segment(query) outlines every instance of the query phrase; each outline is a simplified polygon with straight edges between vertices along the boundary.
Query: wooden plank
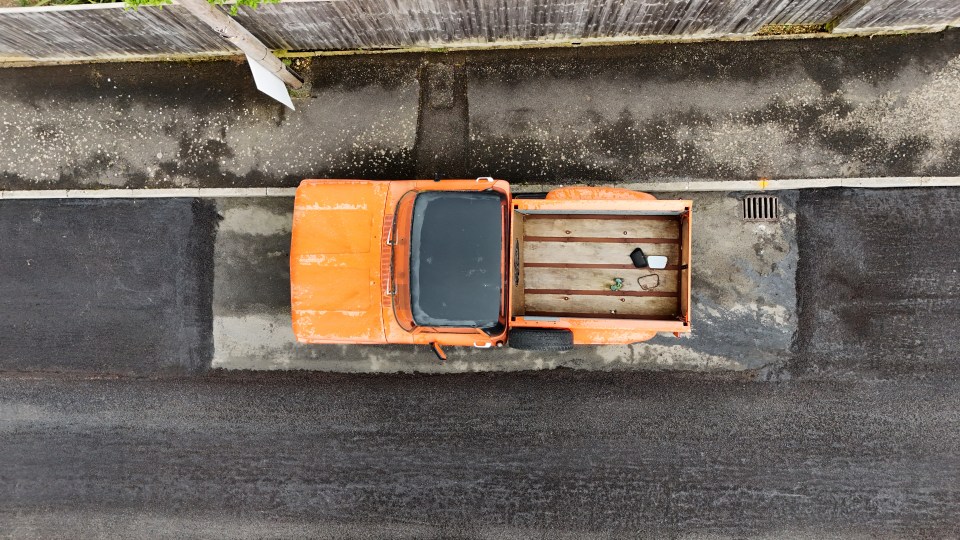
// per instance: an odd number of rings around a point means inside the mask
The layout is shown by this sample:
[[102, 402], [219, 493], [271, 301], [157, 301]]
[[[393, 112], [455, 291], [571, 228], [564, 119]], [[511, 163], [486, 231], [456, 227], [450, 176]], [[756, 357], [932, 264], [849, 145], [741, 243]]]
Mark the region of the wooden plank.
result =
[[582, 263], [627, 264], [631, 263], [629, 255], [635, 247], [640, 247], [646, 255], [662, 255], [668, 257], [668, 264], [678, 264], [679, 245], [673, 244], [619, 244], [597, 243], [569, 243], [560, 245], [552, 242], [526, 242], [523, 248], [525, 262], [544, 263]]
[[[542, 262], [523, 262], [523, 268], [582, 268], [605, 269], [616, 269], [631, 270], [636, 268], [632, 263], [622, 264], [596, 263], [564, 263]], [[676, 270], [680, 269], [679, 265], [667, 265], [663, 270]]]
[[178, 0], [178, 4], [195, 17], [207, 25], [220, 36], [230, 42], [251, 59], [280, 79], [287, 85], [295, 89], [303, 87], [303, 82], [299, 75], [277, 58], [267, 46], [243, 26], [218, 7], [205, 0]]
[[613, 296], [636, 297], [661, 297], [668, 298], [675, 297], [680, 298], [676, 292], [654, 291], [614, 291], [609, 289], [605, 290], [589, 290], [567, 289], [525, 289], [525, 294], [547, 294], [552, 295], [554, 294], [580, 296]]
[[[588, 238], [653, 238], [678, 240], [680, 231], [678, 218], [674, 216], [639, 216], [643, 217], [654, 217], [660, 219], [633, 219], [620, 216], [586, 216], [594, 219], [562, 217], [563, 218], [552, 217], [530, 220], [524, 232], [528, 236]], [[616, 219], [596, 219], [601, 217], [606, 218], [614, 217]]]
[[642, 243], [659, 244], [679, 244], [679, 238], [661, 238], [639, 237], [571, 237], [561, 236], [557, 237], [551, 236], [524, 236], [524, 241], [528, 242], [532, 241], [543, 242], [573, 242], [616, 243], [627, 243], [638, 244]]
[[643, 215], [639, 214], [635, 215], [622, 214], [596, 213], [538, 214], [528, 213], [524, 216], [530, 220], [572, 219], [593, 220], [656, 220], [665, 221], [678, 219], [678, 215]]
[[679, 300], [676, 296], [668, 297], [640, 297], [592, 295], [532, 294], [526, 293], [525, 300], [527, 315], [532, 312], [560, 314], [567, 313], [589, 314], [589, 316], [597, 318], [604, 318], [611, 315], [655, 317], [665, 319], [675, 319], [679, 309]]
[[[750, 34], [765, 24], [821, 24], [835, 19], [851, 5], [862, 7], [862, 1], [852, 0], [691, 0], [651, 2], [616, 2], [593, 0], [489, 0], [445, 2], [434, 0], [372, 2], [368, 0], [316, 0], [263, 4], [257, 9], [241, 7], [235, 18], [270, 49], [299, 50], [348, 50], [427, 46], [455, 42], [461, 45], [557, 40], [564, 42], [595, 38], [634, 38], [641, 36]], [[122, 3], [0, 9], [0, 55], [40, 59], [86, 59], [165, 54], [205, 54], [234, 51], [233, 47], [176, 4], [163, 7], [143, 6], [138, 10], [127, 10]], [[960, 4], [955, 0], [871, 0], [871, 9], [859, 9], [837, 27], [843, 29], [916, 26], [931, 28], [952, 24], [960, 17]]]
[[525, 311], [524, 304], [524, 288], [526, 268], [523, 262], [525, 244], [522, 240], [526, 223], [524, 215], [514, 211], [512, 222], [512, 235], [510, 249], [512, 282], [510, 284], [512, 298], [511, 305], [511, 316], [523, 316]]
[[688, 215], [682, 222], [681, 233], [683, 240], [683, 245], [687, 249], [682, 249], [680, 254], [681, 258], [680, 262], [682, 269], [678, 276], [678, 285], [680, 296], [680, 314], [688, 314], [690, 309], [691, 293], [690, 286], [691, 288], [692, 257], [691, 259], [692, 239], [691, 219]]
[[[596, 314], [586, 313], [561, 313], [534, 311], [527, 311], [525, 317], [558, 317], [569, 318], [596, 319], [600, 318]], [[666, 317], [659, 315], [635, 315], [613, 314], [604, 314], [601, 319], [618, 319], [641, 320], [666, 321], [672, 321], [679, 320], [675, 317]]]
[[[527, 267], [523, 283], [524, 287], [528, 289], [602, 290], [609, 291], [609, 286], [614, 283], [614, 278], [619, 277], [624, 279], [622, 291], [643, 291], [637, 280], [642, 276], [656, 275], [659, 279], [659, 285], [649, 290], [670, 293], [677, 293], [678, 271], [674, 270], [659, 270], [637, 269], [630, 265], [628, 270], [615, 270], [596, 268], [585, 268]], [[643, 282], [655, 281], [651, 278]]]

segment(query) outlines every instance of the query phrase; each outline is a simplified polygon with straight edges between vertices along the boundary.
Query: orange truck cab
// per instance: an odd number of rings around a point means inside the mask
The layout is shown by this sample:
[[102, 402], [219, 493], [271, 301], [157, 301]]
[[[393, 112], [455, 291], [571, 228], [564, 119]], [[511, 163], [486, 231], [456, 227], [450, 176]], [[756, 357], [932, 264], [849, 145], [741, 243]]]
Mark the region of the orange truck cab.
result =
[[441, 346], [510, 347], [527, 350], [564, 351], [576, 344], [627, 344], [645, 341], [662, 331], [678, 335], [690, 331], [690, 268], [691, 200], [658, 200], [648, 194], [617, 188], [560, 188], [543, 196], [513, 195], [507, 182], [490, 178], [433, 181], [303, 180], [296, 192], [290, 258], [292, 322], [297, 341], [304, 343], [353, 344], [425, 344], [445, 359]]

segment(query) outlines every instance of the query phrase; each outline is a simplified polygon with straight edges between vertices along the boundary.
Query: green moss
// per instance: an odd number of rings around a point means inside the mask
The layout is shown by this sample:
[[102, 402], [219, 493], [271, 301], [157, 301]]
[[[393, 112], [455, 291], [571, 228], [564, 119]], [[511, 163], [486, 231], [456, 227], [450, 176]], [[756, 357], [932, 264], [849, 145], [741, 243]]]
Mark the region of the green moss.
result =
[[828, 24], [769, 24], [761, 27], [755, 35], [760, 36], [791, 35], [830, 32], [831, 29], [827, 28]]
[[[230, 15], [237, 15], [239, 7], [243, 6], [254, 9], [265, 3], [279, 3], [280, 0], [236, 0], [236, 2], [230, 6]], [[171, 0], [124, 0], [126, 6], [133, 9], [137, 9], [141, 6], [160, 6], [171, 3]], [[208, 0], [211, 4], [218, 5], [226, 4], [226, 0]], [[83, 0], [75, 0], [75, 3], [90, 3]]]

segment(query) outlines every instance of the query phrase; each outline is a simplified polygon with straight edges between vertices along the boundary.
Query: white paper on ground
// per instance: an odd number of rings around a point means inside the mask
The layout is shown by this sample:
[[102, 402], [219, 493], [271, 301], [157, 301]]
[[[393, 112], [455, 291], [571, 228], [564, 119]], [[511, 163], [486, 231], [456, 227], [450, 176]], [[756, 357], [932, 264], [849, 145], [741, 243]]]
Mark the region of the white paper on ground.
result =
[[286, 87], [282, 80], [248, 55], [246, 57], [256, 84], [258, 90], [274, 99], [294, 111], [295, 109]]

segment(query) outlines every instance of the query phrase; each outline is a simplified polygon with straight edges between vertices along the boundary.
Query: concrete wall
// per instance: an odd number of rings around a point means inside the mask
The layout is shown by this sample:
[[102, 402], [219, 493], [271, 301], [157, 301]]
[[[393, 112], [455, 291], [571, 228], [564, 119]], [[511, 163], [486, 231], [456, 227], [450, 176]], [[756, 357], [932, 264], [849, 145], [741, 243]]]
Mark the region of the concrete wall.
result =
[[[237, 18], [271, 48], [287, 50], [346, 50], [525, 42], [567, 42], [591, 39], [626, 39], [647, 37], [720, 36], [751, 35], [767, 24], [835, 24], [843, 32], [898, 28], [935, 30], [960, 21], [960, 3], [952, 0], [619, 0], [284, 0], [281, 4], [265, 5], [256, 10], [242, 8]], [[66, 60], [185, 54], [235, 54], [233, 47], [176, 5], [127, 10], [122, 3], [95, 5], [0, 9], [0, 60]]]

